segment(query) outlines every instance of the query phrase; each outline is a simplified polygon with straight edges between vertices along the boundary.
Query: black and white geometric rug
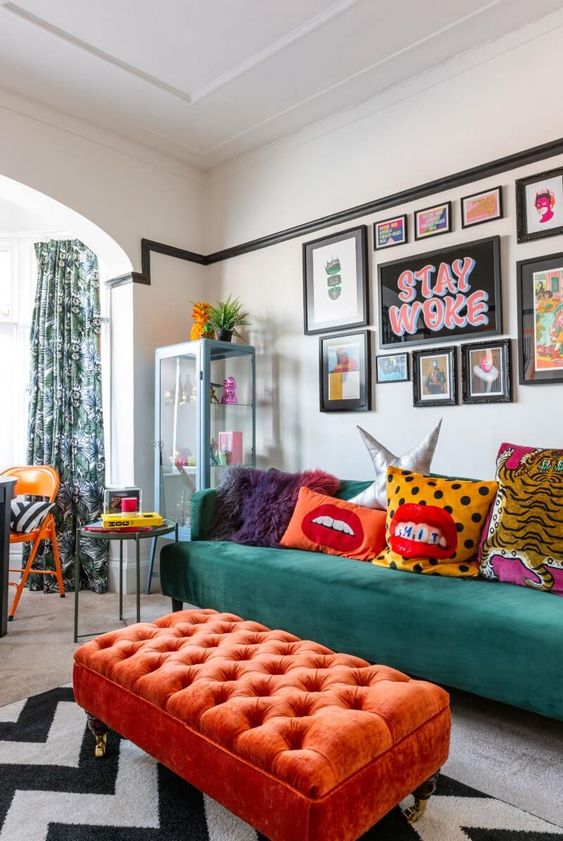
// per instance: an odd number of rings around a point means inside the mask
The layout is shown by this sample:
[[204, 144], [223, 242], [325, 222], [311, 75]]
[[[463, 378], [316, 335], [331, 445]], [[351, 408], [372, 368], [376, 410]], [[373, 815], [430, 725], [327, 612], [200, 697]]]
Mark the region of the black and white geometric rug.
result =
[[[74, 703], [71, 687], [62, 687], [4, 707], [0, 708], [0, 841], [265, 841], [264, 837], [218, 804], [177, 777], [131, 743], [113, 733], [109, 735], [105, 759], [94, 759], [93, 738], [86, 728], [85, 713]], [[445, 777], [441, 777], [437, 793], [431, 798], [426, 814], [411, 828], [397, 807], [363, 837], [362, 841], [530, 841], [563, 841], [563, 830], [518, 809]]]

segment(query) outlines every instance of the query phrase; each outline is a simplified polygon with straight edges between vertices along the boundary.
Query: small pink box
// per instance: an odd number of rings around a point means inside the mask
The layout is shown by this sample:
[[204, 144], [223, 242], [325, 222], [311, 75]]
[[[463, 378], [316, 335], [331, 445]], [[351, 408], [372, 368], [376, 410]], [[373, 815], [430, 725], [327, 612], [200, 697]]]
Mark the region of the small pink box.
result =
[[239, 431], [224, 431], [218, 433], [218, 439], [217, 443], [219, 455], [225, 454], [225, 461], [221, 457], [221, 462], [228, 465], [243, 464], [243, 433]]
[[121, 509], [122, 513], [127, 513], [136, 512], [138, 509], [138, 499], [135, 497], [124, 497], [121, 501]]

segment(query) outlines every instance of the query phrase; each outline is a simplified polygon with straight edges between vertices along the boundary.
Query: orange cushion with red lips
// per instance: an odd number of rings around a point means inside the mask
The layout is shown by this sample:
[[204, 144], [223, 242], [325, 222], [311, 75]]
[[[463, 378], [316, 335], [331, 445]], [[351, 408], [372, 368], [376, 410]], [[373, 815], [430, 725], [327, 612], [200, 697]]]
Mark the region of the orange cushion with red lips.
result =
[[497, 482], [435, 477], [389, 466], [387, 476], [387, 548], [376, 556], [374, 564], [410, 572], [459, 577], [474, 577], [478, 575], [477, 553], [482, 529], [497, 488]]
[[299, 492], [298, 500], [288, 527], [280, 542], [284, 547], [310, 550], [365, 561], [371, 560], [385, 547], [385, 511], [369, 509], [335, 498], [317, 493], [303, 486]]

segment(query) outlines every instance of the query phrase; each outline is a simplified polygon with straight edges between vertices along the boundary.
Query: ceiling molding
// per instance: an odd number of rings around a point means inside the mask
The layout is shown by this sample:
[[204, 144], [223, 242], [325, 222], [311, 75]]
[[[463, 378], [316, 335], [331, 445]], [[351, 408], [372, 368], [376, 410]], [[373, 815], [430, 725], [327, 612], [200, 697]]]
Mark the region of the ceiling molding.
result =
[[164, 92], [188, 104], [192, 103], [192, 98], [189, 93], [178, 88], [102, 50], [62, 29], [42, 18], [30, 12], [13, 2], [4, 2], [2, 5], [3, 9], [24, 21], [87, 53]]
[[248, 59], [221, 75], [211, 82], [192, 93], [191, 102], [195, 104], [236, 79], [247, 72], [316, 30], [357, 4], [360, 0], [339, 0], [325, 10], [294, 29], [265, 48], [257, 52]]
[[[367, 66], [297, 102], [263, 119], [258, 121], [217, 144], [208, 148], [205, 154], [211, 154], [233, 142], [252, 133], [258, 128], [269, 124], [283, 116], [299, 109], [311, 102], [336, 90], [413, 50], [428, 43], [437, 37], [461, 25], [467, 21], [500, 4], [502, 0], [491, 0], [471, 12], [458, 18], [446, 25], [428, 34], [385, 56], [372, 64]], [[413, 77], [409, 77], [393, 85], [401, 84]]]

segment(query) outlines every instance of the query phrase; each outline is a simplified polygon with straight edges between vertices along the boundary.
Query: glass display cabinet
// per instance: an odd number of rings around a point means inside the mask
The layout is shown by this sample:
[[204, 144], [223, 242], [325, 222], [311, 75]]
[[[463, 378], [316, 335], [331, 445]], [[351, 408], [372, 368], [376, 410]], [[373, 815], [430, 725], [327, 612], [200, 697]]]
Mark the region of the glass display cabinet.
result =
[[255, 351], [253, 347], [208, 339], [202, 339], [156, 349], [155, 396], [156, 415], [155, 426], [155, 509], [164, 517], [179, 523], [179, 539], [190, 539], [191, 497], [194, 491], [218, 485], [225, 467], [234, 464], [255, 466]]

